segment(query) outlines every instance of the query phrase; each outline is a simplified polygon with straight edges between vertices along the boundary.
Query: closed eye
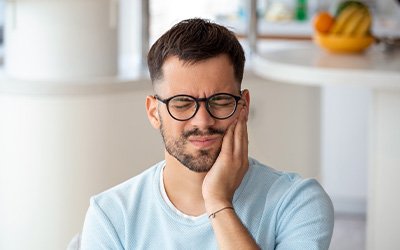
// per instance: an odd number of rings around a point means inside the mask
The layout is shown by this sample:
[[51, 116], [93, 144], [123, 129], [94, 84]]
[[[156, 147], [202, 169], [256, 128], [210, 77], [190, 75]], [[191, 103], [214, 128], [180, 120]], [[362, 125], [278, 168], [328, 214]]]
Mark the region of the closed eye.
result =
[[175, 103], [172, 105], [170, 105], [171, 108], [178, 109], [187, 109], [192, 107], [193, 105], [193, 103], [189, 102], [185, 103]]
[[235, 101], [230, 98], [220, 98], [216, 99], [210, 100], [209, 105], [213, 107], [230, 107], [235, 105]]
[[177, 97], [173, 99], [172, 99], [169, 104], [170, 108], [178, 109], [183, 110], [191, 108], [194, 106], [195, 106], [195, 101], [189, 98], [183, 97]]

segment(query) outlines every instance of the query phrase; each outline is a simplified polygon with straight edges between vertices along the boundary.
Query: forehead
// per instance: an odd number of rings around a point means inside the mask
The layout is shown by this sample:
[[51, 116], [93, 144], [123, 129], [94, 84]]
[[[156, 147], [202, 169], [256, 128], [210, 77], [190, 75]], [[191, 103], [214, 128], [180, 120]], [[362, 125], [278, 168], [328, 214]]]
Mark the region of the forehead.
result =
[[236, 94], [240, 91], [239, 84], [235, 78], [234, 72], [234, 68], [227, 55], [223, 54], [212, 58], [193, 63], [189, 63], [182, 60], [175, 56], [171, 56], [167, 58], [162, 67], [163, 73], [163, 77], [155, 85], [156, 92], [164, 97], [179, 94], [186, 94], [198, 97], [202, 97], [209, 96], [216, 93], [224, 92]]

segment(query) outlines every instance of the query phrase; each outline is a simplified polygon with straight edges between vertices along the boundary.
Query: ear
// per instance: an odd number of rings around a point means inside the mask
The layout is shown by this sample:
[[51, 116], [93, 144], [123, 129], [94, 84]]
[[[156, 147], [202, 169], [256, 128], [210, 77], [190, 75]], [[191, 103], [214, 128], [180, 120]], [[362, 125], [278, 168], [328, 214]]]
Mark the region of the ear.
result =
[[146, 99], [146, 110], [148, 118], [151, 124], [155, 129], [159, 129], [160, 127], [160, 120], [158, 112], [158, 102], [154, 96], [147, 96]]
[[246, 89], [242, 90], [242, 98], [245, 102], [247, 114], [247, 121], [248, 119], [248, 118], [250, 110], [250, 94], [248, 90], [249, 89]]

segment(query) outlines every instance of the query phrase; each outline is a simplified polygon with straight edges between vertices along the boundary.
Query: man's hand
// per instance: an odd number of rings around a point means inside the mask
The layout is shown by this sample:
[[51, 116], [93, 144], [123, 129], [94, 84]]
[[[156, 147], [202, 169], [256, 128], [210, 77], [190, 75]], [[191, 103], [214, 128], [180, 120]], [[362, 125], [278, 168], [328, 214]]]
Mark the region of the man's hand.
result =
[[240, 184], [248, 168], [248, 145], [247, 122], [248, 110], [245, 104], [241, 101], [238, 108], [240, 113], [238, 118], [229, 126], [224, 136], [220, 153], [216, 161], [211, 169], [205, 177], [202, 187], [202, 192], [208, 214], [212, 213], [226, 206], [232, 206], [232, 201], [234, 193]]

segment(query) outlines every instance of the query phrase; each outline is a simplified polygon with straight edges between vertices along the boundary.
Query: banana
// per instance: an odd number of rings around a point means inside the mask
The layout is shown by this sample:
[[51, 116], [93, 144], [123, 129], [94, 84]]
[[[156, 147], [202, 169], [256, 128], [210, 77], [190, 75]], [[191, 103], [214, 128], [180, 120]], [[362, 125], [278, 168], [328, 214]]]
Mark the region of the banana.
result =
[[359, 37], [364, 36], [369, 34], [371, 26], [372, 20], [372, 18], [369, 12], [368, 13], [363, 19], [357, 27], [355, 31], [353, 33], [354, 36]]
[[334, 34], [338, 34], [342, 33], [344, 28], [346, 24], [352, 16], [359, 8], [358, 6], [354, 5], [349, 5], [343, 10], [341, 12], [338, 17], [337, 17], [333, 26], [330, 32], [330, 33]]
[[358, 8], [351, 16], [345, 24], [345, 25], [342, 30], [341, 34], [346, 36], [350, 36], [351, 35], [356, 31], [358, 26], [359, 26], [366, 16], [368, 14], [365, 8]]
[[365, 6], [363, 3], [358, 0], [346, 0], [348, 1], [344, 1], [339, 4], [336, 10], [335, 15], [336, 17], [339, 16], [340, 13], [350, 5], [356, 5], [360, 7]]

